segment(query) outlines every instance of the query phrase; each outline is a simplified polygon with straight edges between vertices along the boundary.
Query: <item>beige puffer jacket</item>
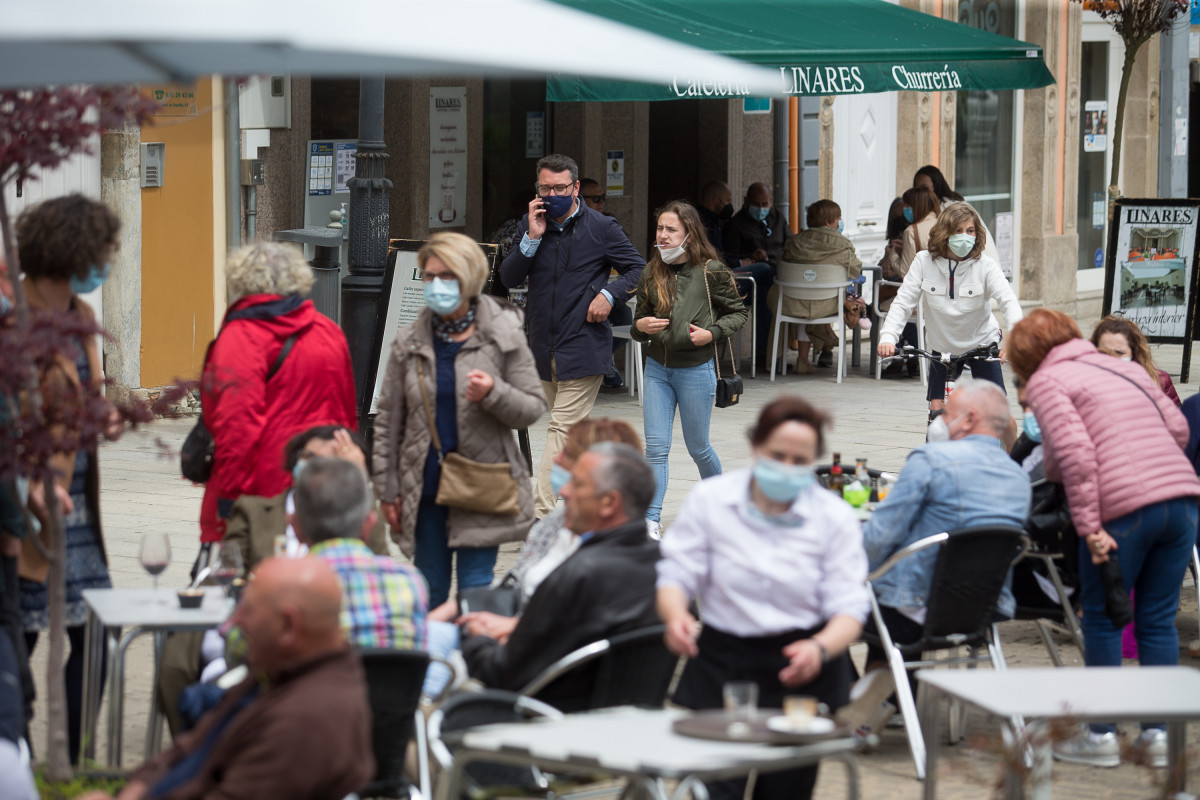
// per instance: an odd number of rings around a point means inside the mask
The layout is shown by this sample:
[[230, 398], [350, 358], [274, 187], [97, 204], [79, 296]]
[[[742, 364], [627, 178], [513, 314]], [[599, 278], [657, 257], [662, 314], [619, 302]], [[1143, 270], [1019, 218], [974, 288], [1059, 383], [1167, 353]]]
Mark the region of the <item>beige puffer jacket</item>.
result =
[[[521, 512], [513, 517], [450, 509], [447, 529], [449, 547], [486, 547], [524, 539], [533, 521], [530, 474], [512, 431], [532, 424], [545, 412], [547, 405], [525, 334], [520, 310], [482, 294], [476, 301], [476, 331], [463, 345], [456, 358], [458, 452], [466, 458], [485, 463], [509, 463], [518, 482]], [[431, 311], [426, 307], [412, 324], [401, 329], [392, 345], [375, 421], [372, 470], [375, 489], [381, 501], [401, 499], [401, 530], [390, 533], [404, 555], [413, 557], [415, 523], [423, 488], [424, 466], [432, 439], [418, 381], [416, 360], [421, 358], [429, 401], [436, 414], [436, 376]], [[467, 373], [476, 368], [494, 376], [495, 386], [480, 403], [466, 401]]]

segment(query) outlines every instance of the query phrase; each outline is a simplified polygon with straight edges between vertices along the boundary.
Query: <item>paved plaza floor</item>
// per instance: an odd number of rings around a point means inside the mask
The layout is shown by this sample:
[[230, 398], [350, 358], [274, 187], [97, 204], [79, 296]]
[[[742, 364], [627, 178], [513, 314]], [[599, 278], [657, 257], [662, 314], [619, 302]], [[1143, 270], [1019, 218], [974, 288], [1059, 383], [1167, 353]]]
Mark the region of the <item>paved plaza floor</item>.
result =
[[[202, 490], [179, 477], [177, 451], [193, 421], [187, 420], [160, 421], [101, 448], [101, 507], [113, 581], [117, 587], [146, 588], [152, 583], [137, 561], [141, 534], [158, 530], [171, 535], [172, 563], [160, 580], [162, 587], [183, 586], [198, 546], [198, 519]], [[746, 432], [764, 403], [783, 393], [797, 393], [831, 413], [834, 420], [826, 455], [839, 451], [846, 463], [865, 456], [872, 467], [900, 471], [909, 450], [923, 441], [925, 426], [924, 389], [918, 380], [876, 381], [868, 374], [865, 349], [862, 368], [852, 368], [842, 385], [835, 382], [832, 368], [811, 376], [786, 375], [771, 383], [762, 372], [753, 381], [746, 373], [746, 393], [738, 407], [713, 410], [712, 439], [726, 471], [750, 464]], [[997, 728], [977, 711], [968, 716], [967, 741], [946, 750], [939, 774], [939, 795], [954, 798], [986, 798], [992, 795], [1002, 766], [998, 746], [986, 742]], [[1149, 798], [1157, 795], [1158, 775], [1146, 768], [1126, 764], [1110, 770], [1054, 764], [1054, 791], [1059, 798]], [[919, 798], [921, 791], [902, 730], [887, 730], [878, 751], [860, 756], [863, 798]], [[141, 762], [150, 699], [152, 660], [147, 637], [133, 644], [129, 660], [123, 757], [126, 768]], [[1032, 623], [1014, 622], [1000, 626], [1010, 668], [1050, 665]], [[697, 485], [698, 475], [687, 454], [677, 425], [670, 463], [671, 478], [663, 509], [667, 530], [685, 495]], [[1197, 639], [1197, 597], [1190, 580], [1185, 582], [1180, 615], [1181, 663], [1196, 668], [1200, 661], [1187, 657], [1186, 644]], [[641, 406], [626, 393], [601, 393], [594, 414], [625, 419], [641, 431]], [[839, 764], [823, 770], [816, 789], [818, 799], [844, 797], [844, 776]], [[1182, 352], [1176, 345], [1154, 348], [1161, 366], [1178, 379]], [[39, 750], [45, 740], [45, 705], [40, 698], [32, 736]], [[535, 461], [540, 458], [546, 425], [545, 417], [530, 432]], [[1190, 725], [1188, 738], [1194, 766], [1200, 751], [1200, 725]], [[44, 679], [46, 649], [43, 643], [34, 654], [35, 680]], [[1058, 641], [1067, 663], [1081, 663], [1075, 649], [1064, 638]], [[1189, 383], [1178, 387], [1181, 398], [1195, 394], [1200, 377], [1194, 369]], [[504, 546], [497, 570], [507, 568], [518, 546]], [[1200, 787], [1200, 767], [1192, 766], [1188, 788]], [[100, 725], [97, 753], [104, 753], [104, 725]]]

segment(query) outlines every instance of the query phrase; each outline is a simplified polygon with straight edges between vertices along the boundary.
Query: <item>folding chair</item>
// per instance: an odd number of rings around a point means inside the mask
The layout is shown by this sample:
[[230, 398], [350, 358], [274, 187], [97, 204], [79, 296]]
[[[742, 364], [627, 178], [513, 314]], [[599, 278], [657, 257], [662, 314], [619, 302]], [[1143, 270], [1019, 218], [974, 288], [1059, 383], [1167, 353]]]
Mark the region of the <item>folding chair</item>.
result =
[[[879, 331], [888, 313], [880, 309], [881, 295], [881, 287], [902, 287], [902, 281], [896, 281], [880, 280], [876, 285], [871, 310], [875, 319], [871, 338], [873, 346], [877, 344]], [[925, 350], [925, 342], [923, 318], [923, 303], [919, 300], [915, 309], [908, 320], [916, 325], [918, 342], [917, 347]], [[928, 385], [928, 364], [927, 359], [918, 359], [920, 372], [923, 385]], [[882, 380], [882, 359], [875, 359], [875, 380]]]
[[[973, 664], [987, 660], [997, 671], [1007, 667], [995, 629], [996, 607], [1010, 568], [1029, 546], [1029, 539], [1021, 528], [998, 525], [964, 528], [927, 537], [911, 544], [895, 553], [867, 576], [876, 633], [864, 633], [864, 640], [881, 647], [887, 655], [918, 779], [924, 780], [925, 748], [916, 707], [907, 676], [907, 671], [944, 664]], [[902, 561], [932, 547], [939, 547], [925, 609], [926, 615], [922, 636], [914, 642], [897, 643], [892, 640], [885, 623], [872, 584]], [[905, 657], [920, 657], [931, 651], [964, 647], [970, 648], [970, 656], [906, 661]], [[977, 654], [982, 647], [987, 649], [987, 655]], [[1013, 720], [1019, 729], [1023, 721]]]

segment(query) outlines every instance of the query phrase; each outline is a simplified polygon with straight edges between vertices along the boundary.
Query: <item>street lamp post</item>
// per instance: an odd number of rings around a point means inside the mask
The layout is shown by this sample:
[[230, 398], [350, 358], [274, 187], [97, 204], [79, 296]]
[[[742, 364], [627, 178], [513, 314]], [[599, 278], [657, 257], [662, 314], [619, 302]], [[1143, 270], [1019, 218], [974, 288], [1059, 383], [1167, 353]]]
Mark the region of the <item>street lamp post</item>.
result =
[[[363, 409], [364, 399], [373, 388], [367, 385], [370, 372], [371, 348], [386, 269], [389, 235], [389, 205], [392, 182], [385, 177], [387, 158], [383, 136], [384, 82], [383, 77], [362, 77], [360, 85], [359, 136], [356, 147], [356, 176], [347, 182], [350, 192], [348, 249], [348, 275], [342, 282], [341, 325], [348, 341], [352, 360], [358, 407]], [[366, 429], [366, 419], [360, 419], [360, 429]]]

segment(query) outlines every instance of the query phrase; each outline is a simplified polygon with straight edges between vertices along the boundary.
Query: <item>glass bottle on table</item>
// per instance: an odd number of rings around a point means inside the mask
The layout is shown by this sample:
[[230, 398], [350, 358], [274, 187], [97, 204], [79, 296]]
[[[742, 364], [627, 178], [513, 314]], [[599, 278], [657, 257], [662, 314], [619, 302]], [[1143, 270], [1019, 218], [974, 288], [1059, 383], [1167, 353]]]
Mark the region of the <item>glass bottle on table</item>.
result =
[[830, 476], [828, 488], [840, 497], [843, 493], [843, 489], [845, 485], [845, 477], [841, 463], [841, 453], [833, 453], [833, 461], [830, 470]]

